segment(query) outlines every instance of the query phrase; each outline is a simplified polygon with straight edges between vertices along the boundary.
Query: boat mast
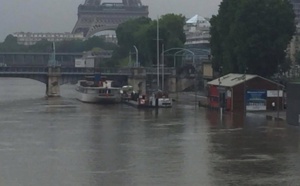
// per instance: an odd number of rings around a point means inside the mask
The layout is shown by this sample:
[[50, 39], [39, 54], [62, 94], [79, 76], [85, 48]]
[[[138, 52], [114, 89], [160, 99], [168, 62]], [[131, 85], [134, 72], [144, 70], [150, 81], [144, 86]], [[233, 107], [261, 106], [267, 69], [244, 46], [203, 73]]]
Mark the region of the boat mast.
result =
[[160, 87], [160, 83], [159, 72], [159, 17], [157, 17], [157, 89], [161, 88]]

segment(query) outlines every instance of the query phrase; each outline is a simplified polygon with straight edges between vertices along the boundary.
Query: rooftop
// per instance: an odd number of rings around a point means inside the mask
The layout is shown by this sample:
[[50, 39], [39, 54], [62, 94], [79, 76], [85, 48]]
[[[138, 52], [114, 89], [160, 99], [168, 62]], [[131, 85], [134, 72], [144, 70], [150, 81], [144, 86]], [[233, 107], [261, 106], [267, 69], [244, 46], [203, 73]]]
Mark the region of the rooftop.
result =
[[213, 85], [227, 87], [233, 87], [237, 85], [245, 82], [254, 78], [259, 77], [265, 80], [281, 86], [284, 86], [278, 83], [260, 76], [251, 74], [239, 74], [231, 73], [216, 79], [207, 83], [209, 85]]
[[248, 80], [252, 79], [259, 76], [255, 75], [245, 74], [237, 74], [231, 73], [226, 75], [209, 82], [207, 83], [210, 85], [218, 85], [226, 87], [233, 87]]
[[185, 22], [188, 24], [199, 25], [203, 26], [210, 27], [210, 22], [208, 20], [201, 16], [197, 15], [194, 16]]

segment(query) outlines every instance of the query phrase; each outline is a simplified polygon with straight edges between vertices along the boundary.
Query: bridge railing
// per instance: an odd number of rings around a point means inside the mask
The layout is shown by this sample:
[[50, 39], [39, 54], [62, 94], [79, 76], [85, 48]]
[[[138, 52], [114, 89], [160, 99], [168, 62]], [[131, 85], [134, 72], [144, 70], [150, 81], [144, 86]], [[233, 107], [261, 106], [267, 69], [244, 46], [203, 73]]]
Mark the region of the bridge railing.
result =
[[[96, 69], [92, 68], [83, 68], [65, 67], [61, 67], [60, 72], [63, 74], [89, 74], [96, 73], [98, 72], [102, 74], [123, 75], [129, 75], [133, 72], [131, 68], [100, 68]], [[4, 74], [9, 73], [14, 73], [19, 74], [17, 73], [34, 74], [38, 73], [41, 74], [45, 74], [49, 71], [47, 67], [27, 67], [21, 66], [19, 67], [0, 67], [0, 73]], [[146, 74], [157, 74], [157, 69], [155, 68], [145, 68], [146, 72]], [[164, 74], [167, 75], [172, 74], [173, 68], [164, 68]], [[162, 70], [160, 67], [159, 73], [162, 74]]]
[[0, 72], [5, 73], [5, 72], [8, 73], [45, 73], [47, 72], [47, 68], [43, 67], [0, 67]]
[[[162, 68], [159, 69], [159, 73], [162, 74], [162, 72], [166, 75], [171, 74], [172, 74], [172, 73], [174, 69], [174, 68], [165, 67], [164, 69], [164, 73], [162, 70]], [[146, 68], [146, 73], [149, 74], [157, 74], [157, 69], [155, 68]]]

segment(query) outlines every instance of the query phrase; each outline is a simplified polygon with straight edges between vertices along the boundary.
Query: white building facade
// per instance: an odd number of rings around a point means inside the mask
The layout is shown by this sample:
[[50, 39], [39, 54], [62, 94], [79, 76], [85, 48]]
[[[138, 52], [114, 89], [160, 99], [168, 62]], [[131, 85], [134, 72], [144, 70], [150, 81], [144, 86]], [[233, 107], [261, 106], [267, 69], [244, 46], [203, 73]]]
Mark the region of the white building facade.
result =
[[83, 33], [77, 34], [67, 33], [69, 32], [61, 33], [41, 33], [23, 32], [18, 32], [13, 34], [13, 36], [17, 38], [18, 44], [23, 45], [33, 45], [42, 40], [45, 39], [51, 42], [57, 42], [65, 40], [84, 40], [84, 38]]
[[185, 46], [188, 48], [198, 48], [209, 49], [210, 37], [210, 28], [211, 26], [208, 19], [200, 16], [199, 15], [195, 15], [195, 16], [186, 21], [185, 30], [186, 37], [186, 41]]

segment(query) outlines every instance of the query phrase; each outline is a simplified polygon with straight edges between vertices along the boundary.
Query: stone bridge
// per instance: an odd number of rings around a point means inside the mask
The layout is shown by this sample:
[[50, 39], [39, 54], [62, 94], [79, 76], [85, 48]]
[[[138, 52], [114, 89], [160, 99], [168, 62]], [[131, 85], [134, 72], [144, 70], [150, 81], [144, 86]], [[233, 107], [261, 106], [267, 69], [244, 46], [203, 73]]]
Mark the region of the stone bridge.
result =
[[[133, 85], [134, 89], [139, 90], [144, 93], [146, 93], [146, 90], [151, 83], [151, 81], [157, 77], [157, 68], [101, 68], [97, 69], [91, 68], [57, 67], [24, 67], [21, 66], [17, 67], [0, 67], [0, 77], [8, 77], [27, 78], [39, 81], [46, 84], [46, 91], [53, 90], [49, 95], [56, 96], [60, 95], [59, 86], [68, 83], [75, 83], [86, 76], [91, 76], [96, 74], [100, 74], [110, 79], [117, 81], [122, 85], [130, 84]], [[160, 82], [162, 85], [162, 78], [166, 85], [166, 89], [172, 92], [176, 92], [176, 70], [173, 68], [165, 68], [163, 73], [160, 68]]]
[[[49, 80], [53, 81], [57, 86], [70, 83], [75, 84], [78, 80], [82, 79], [86, 76], [92, 76], [99, 73], [103, 76], [105, 76], [109, 79], [119, 82], [120, 85], [126, 85], [128, 84], [133, 85], [134, 89], [143, 92], [147, 90], [158, 89], [156, 88], [162, 89], [162, 84], [164, 84], [163, 89], [172, 92], [177, 92], [183, 91], [189, 88], [195, 88], [195, 71], [189, 66], [182, 67], [181, 69], [167, 68], [164, 69], [164, 73], [160, 68], [159, 75], [159, 83], [160, 87], [157, 87], [157, 68], [101, 68], [97, 69], [91, 68], [58, 67], [54, 68], [52, 67], [48, 67], [22, 66], [15, 66], [13, 67], [0, 67], [0, 77], [21, 78], [26, 78], [35, 80], [46, 84], [46, 88], [49, 89]], [[56, 94], [59, 95], [59, 88], [57, 88]]]

